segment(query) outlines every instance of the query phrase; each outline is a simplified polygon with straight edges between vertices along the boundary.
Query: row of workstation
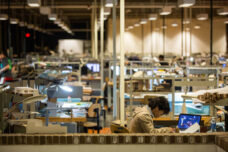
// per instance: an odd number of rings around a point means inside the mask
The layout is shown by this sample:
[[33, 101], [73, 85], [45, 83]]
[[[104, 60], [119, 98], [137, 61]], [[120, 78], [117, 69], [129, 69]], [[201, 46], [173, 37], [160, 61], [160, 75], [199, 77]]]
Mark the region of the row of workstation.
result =
[[[174, 119], [176, 116], [175, 107], [176, 109], [176, 102], [180, 100], [177, 99], [178, 92], [182, 92], [182, 94], [186, 94], [189, 92], [195, 91], [201, 89], [217, 88], [219, 84], [218, 84], [222, 67], [193, 67], [193, 66], [185, 68], [178, 67], [178, 68], [170, 66], [154, 66], [153, 63], [143, 62], [130, 62], [125, 67], [125, 89], [126, 87], [125, 94], [125, 103], [130, 103], [125, 105], [125, 110], [127, 110], [125, 118], [128, 119], [127, 113], [130, 113], [130, 118], [132, 115], [133, 104], [139, 105], [136, 103], [145, 104], [145, 98], [149, 96], [153, 97], [159, 95], [167, 96], [171, 97], [171, 107], [172, 111], [170, 115], [169, 114], [169, 119]], [[170, 80], [167, 82], [171, 83], [170, 89], [165, 91], [157, 91], [152, 88], [165, 80]], [[205, 116], [216, 116], [214, 105], [209, 104], [210, 108], [209, 107], [206, 113], [201, 113]], [[182, 97], [181, 108], [180, 113], [186, 113], [186, 101]], [[114, 68], [110, 68], [109, 73], [109, 78], [111, 81], [113, 80], [112, 71], [110, 71]], [[109, 90], [109, 103], [111, 100], [111, 89]], [[135, 87], [136, 83], [140, 84], [141, 87]], [[117, 77], [117, 89], [118, 87], [118, 75]], [[177, 90], [177, 87], [181, 87], [181, 90]], [[209, 75], [213, 75], [215, 77], [209, 77]], [[120, 112], [120, 109], [116, 110]], [[117, 104], [117, 109], [119, 106]], [[112, 84], [111, 82], [110, 89]], [[119, 113], [116, 114], [119, 115]]]
[[[36, 73], [33, 78], [24, 78], [24, 80], [16, 81], [10, 84], [15, 87], [29, 86], [33, 88], [37, 88], [41, 94], [47, 94], [47, 99], [41, 102], [47, 106], [43, 115], [47, 118], [41, 117], [40, 113], [38, 118], [45, 121], [47, 126], [49, 121], [52, 122], [86, 122], [86, 111], [82, 112], [75, 110], [78, 109], [88, 109], [92, 103], [88, 102], [90, 98], [95, 98], [95, 103], [98, 99], [104, 99], [100, 95], [100, 81], [101, 77], [96, 76], [98, 75], [97, 70], [99, 70], [98, 63], [94, 63], [95, 70], [96, 72], [95, 76], [81, 76], [81, 70], [82, 64], [74, 62], [69, 62], [57, 63], [49, 62], [43, 63], [38, 62], [34, 64], [36, 69]], [[14, 94], [5, 91], [1, 93], [3, 97], [2, 100], [1, 112], [3, 108], [8, 108], [8, 104], [10, 103], [10, 98], [13, 96], [21, 96], [26, 97], [23, 95], [18, 94]], [[67, 82], [72, 75], [77, 75], [78, 85], [74, 86], [73, 82]], [[61, 111], [70, 112], [70, 114], [62, 116], [58, 115], [57, 111]], [[23, 104], [23, 112], [27, 112], [27, 104]], [[75, 68], [76, 64], [80, 69], [74, 72]], [[47, 69], [48, 71], [46, 74], [42, 75]], [[85, 95], [90, 97], [88, 98], [84, 98]], [[17, 99], [19, 102], [24, 99]], [[55, 111], [53, 116], [51, 111]], [[54, 70], [58, 72], [52, 72], [51, 70]], [[93, 65], [89, 68], [93, 69]], [[79, 102], [86, 100], [87, 102]], [[81, 100], [75, 100], [79, 98]], [[39, 108], [37, 106], [36, 111]], [[36, 105], [39, 106], [41, 105], [39, 104]], [[80, 116], [78, 115], [80, 112]], [[2, 117], [2, 111], [1, 114]]]

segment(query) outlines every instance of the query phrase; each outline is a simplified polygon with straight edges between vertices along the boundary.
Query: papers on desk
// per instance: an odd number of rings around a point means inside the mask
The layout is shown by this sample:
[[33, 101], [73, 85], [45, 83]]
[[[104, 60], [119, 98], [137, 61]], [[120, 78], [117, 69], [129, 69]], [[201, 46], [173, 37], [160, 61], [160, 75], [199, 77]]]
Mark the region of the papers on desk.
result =
[[193, 133], [197, 132], [200, 128], [199, 124], [197, 123], [194, 124], [187, 129], [183, 131], [180, 131], [180, 133]]
[[74, 103], [62, 102], [64, 103], [59, 103], [59, 105], [63, 108], [89, 108], [90, 107], [92, 103], [90, 102], [80, 102]]

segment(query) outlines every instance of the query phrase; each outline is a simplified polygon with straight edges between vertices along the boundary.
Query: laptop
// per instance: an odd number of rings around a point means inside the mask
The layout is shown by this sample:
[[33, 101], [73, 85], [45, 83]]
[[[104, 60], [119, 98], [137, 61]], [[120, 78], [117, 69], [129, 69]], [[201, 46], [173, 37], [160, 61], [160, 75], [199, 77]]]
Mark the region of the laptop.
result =
[[196, 123], [198, 123], [198, 125], [200, 125], [201, 117], [201, 115], [185, 114], [180, 114], [179, 116], [178, 125], [178, 129], [179, 127], [180, 131], [183, 131], [187, 129]]

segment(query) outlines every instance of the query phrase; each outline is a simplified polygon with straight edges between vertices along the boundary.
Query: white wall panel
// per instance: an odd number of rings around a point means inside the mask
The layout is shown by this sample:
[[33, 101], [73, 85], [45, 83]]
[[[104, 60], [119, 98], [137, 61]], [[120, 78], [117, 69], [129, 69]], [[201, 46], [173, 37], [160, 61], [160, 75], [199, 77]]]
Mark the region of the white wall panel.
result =
[[[153, 55], [157, 56], [163, 53], [163, 33], [161, 28], [162, 22], [161, 19], [158, 21], [153, 21], [152, 32], [151, 32], [150, 21], [144, 25], [144, 39], [142, 43], [142, 30], [141, 32], [142, 27], [135, 27], [133, 29], [126, 31], [125, 36], [125, 48], [127, 54], [133, 53], [142, 54], [144, 48], [144, 56], [150, 56], [153, 49]], [[191, 36], [190, 35], [190, 31], [185, 30], [186, 34], [184, 32], [183, 37], [184, 45], [183, 47], [184, 55], [190, 54], [190, 49], [191, 47], [192, 53], [196, 53], [200, 52], [209, 53], [210, 51], [210, 24], [209, 20], [205, 21], [200, 21], [193, 19], [191, 26], [192, 27]], [[167, 19], [166, 22], [167, 28], [165, 32], [165, 54], [169, 54], [171, 53], [175, 55], [181, 55], [181, 27], [180, 23], [181, 23], [180, 19]], [[214, 23], [213, 48], [214, 52], [222, 54], [226, 53], [226, 38], [225, 34], [226, 30], [225, 28], [224, 19], [214, 19]], [[108, 22], [108, 32], [107, 51], [112, 53], [112, 22], [111, 18]], [[134, 25], [140, 19], [126, 19], [126, 27], [130, 25]], [[117, 18], [117, 54], [119, 54], [119, 21]], [[173, 27], [170, 25], [174, 22], [178, 22], [178, 27]], [[202, 29], [196, 29], [192, 28], [196, 25], [200, 25]], [[188, 27], [190, 28], [190, 25], [185, 25], [185, 28]], [[193, 42], [190, 47], [190, 41]]]

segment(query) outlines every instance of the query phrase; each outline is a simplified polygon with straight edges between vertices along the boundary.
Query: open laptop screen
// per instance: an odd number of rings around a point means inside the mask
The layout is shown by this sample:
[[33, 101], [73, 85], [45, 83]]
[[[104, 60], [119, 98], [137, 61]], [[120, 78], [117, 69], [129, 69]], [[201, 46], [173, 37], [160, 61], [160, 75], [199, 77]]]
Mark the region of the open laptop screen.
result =
[[181, 129], [187, 129], [191, 126], [197, 122], [199, 124], [200, 124], [201, 118], [201, 116], [199, 115], [183, 114], [180, 114], [179, 117], [178, 124], [178, 128]]

